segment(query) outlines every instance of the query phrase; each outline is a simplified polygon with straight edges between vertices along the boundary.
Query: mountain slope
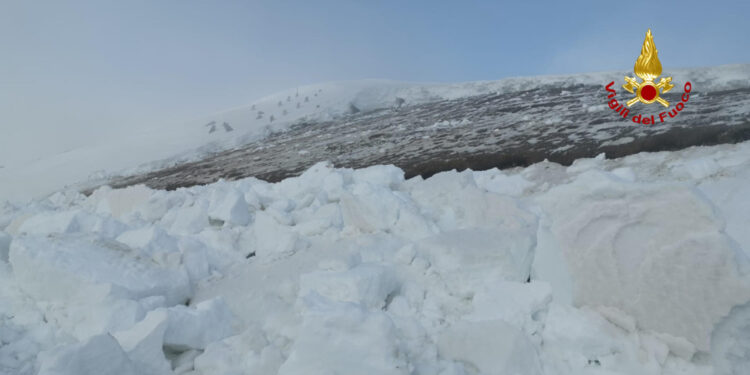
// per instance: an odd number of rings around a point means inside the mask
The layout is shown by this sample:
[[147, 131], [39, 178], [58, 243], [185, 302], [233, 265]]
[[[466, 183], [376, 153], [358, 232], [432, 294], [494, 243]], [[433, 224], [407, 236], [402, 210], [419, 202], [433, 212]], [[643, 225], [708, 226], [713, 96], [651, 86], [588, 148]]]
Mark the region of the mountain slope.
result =
[[[607, 106], [608, 100], [605, 85], [614, 80], [618, 101], [623, 102], [632, 96], [619, 87], [624, 73], [602, 73], [576, 76], [529, 78], [459, 85], [403, 86], [396, 85], [362, 90], [348, 102], [340, 99], [336, 111], [313, 113], [294, 123], [288, 131], [270, 132], [263, 138], [220, 152], [210, 154], [197, 161], [181, 163], [149, 173], [117, 178], [110, 181], [111, 186], [125, 186], [142, 183], [155, 188], [172, 188], [209, 183], [220, 178], [233, 179], [250, 176], [273, 181], [297, 174], [319, 161], [332, 161], [336, 166], [357, 168], [380, 164], [393, 164], [403, 169], [408, 177], [417, 175], [428, 176], [440, 171], [470, 168], [476, 170], [530, 165], [545, 159], [568, 165], [577, 158], [606, 153], [607, 157], [618, 157], [644, 151], [675, 150], [691, 146], [739, 142], [750, 138], [750, 64], [676, 71], [672, 75], [677, 86], [663, 97], [673, 104], [668, 110], [656, 104], [649, 106], [637, 103], [631, 109], [628, 119], [624, 119]], [[676, 117], [659, 122], [659, 113], [672, 110], [683, 94], [683, 84], [691, 81], [692, 88], [688, 101]], [[629, 120], [636, 114], [655, 117], [657, 125], [643, 125]], [[246, 108], [226, 116], [236, 120], [253, 112]], [[362, 111], [357, 113], [347, 113], [346, 105], [351, 103]], [[406, 98], [402, 106], [395, 108], [396, 98]]]

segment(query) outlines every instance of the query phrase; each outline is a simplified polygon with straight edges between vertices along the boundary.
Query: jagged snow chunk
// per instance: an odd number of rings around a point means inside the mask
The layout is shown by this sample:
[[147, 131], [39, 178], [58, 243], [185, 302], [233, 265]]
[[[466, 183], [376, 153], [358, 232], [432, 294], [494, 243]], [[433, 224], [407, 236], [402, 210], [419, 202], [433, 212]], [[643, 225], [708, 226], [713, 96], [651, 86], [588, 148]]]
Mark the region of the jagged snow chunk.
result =
[[404, 181], [404, 172], [400, 169], [392, 165], [377, 165], [359, 169], [353, 171], [352, 178], [359, 183], [365, 183], [373, 185], [380, 186], [393, 190], [397, 190]]
[[88, 204], [94, 207], [97, 213], [108, 214], [118, 219], [137, 210], [140, 207], [148, 202], [154, 191], [143, 185], [137, 185], [119, 189], [113, 189], [107, 186], [98, 189], [92, 193], [88, 200]]
[[43, 353], [39, 375], [96, 375], [107, 374], [130, 375], [141, 375], [135, 365], [128, 357], [115, 339], [110, 334], [102, 334], [91, 338], [82, 343], [70, 346], [53, 353]]
[[517, 231], [509, 231], [499, 227], [494, 230], [474, 229], [464, 229], [444, 232], [424, 240], [420, 245], [428, 256], [432, 266], [457, 278], [453, 283], [457, 286], [469, 286], [481, 285], [481, 280], [491, 274], [506, 280], [525, 282], [530, 274], [530, 270], [533, 259], [535, 240], [533, 231], [529, 228]]
[[160, 266], [152, 262], [144, 262], [118, 244], [84, 236], [77, 237], [57, 238], [19, 237], [12, 242], [9, 256], [15, 279], [23, 290], [40, 300], [52, 300], [63, 301], [78, 297], [86, 299], [95, 298], [102, 298], [107, 295], [120, 298], [136, 299], [157, 295], [165, 296], [169, 304], [176, 304], [185, 300], [191, 293], [188, 277], [185, 271], [179, 268]]
[[326, 375], [338, 373], [345, 374], [357, 373], [376, 375], [405, 375], [409, 373], [404, 357], [397, 343], [397, 332], [391, 320], [381, 311], [368, 311], [359, 306], [348, 303], [333, 303], [320, 296], [310, 295], [304, 301], [306, 308], [302, 325], [288, 358], [279, 370], [278, 375]]
[[163, 230], [155, 226], [151, 226], [125, 232], [116, 238], [117, 241], [134, 249], [141, 251], [150, 257], [159, 264], [164, 265], [179, 265], [181, 256], [176, 239], [168, 234]]
[[305, 246], [304, 241], [300, 239], [298, 234], [291, 230], [288, 226], [281, 224], [273, 217], [265, 212], [257, 212], [253, 227], [257, 247], [256, 252], [256, 256], [263, 261], [271, 261], [292, 255]]
[[641, 327], [688, 340], [700, 350], [708, 350], [713, 326], [736, 305], [750, 301], [750, 287], [739, 271], [735, 258], [740, 256], [723, 230], [722, 221], [716, 216], [714, 208], [696, 190], [680, 185], [633, 185], [600, 172], [591, 171], [581, 174], [573, 183], [555, 188], [539, 200], [553, 221], [551, 228], [565, 258], [573, 279], [573, 294], [576, 305], [612, 306], [632, 315]]
[[475, 293], [472, 301], [473, 311], [465, 316], [466, 320], [474, 321], [493, 320], [500, 319], [517, 327], [524, 329], [527, 334], [536, 334], [542, 331], [543, 315], [547, 313], [548, 306], [552, 299], [549, 283], [535, 281], [530, 283], [506, 282], [502, 281], [498, 283], [489, 283]]
[[371, 264], [362, 264], [351, 269], [343, 271], [318, 271], [305, 274], [300, 276], [300, 296], [304, 297], [310, 293], [316, 293], [336, 301], [345, 301], [359, 303], [368, 308], [378, 309], [384, 307], [387, 297], [398, 287], [398, 282], [388, 268]]
[[137, 366], [140, 374], [147, 375], [159, 375], [171, 373], [171, 367], [164, 355], [163, 349], [164, 341], [164, 336], [167, 329], [167, 315], [166, 311], [163, 310], [150, 313], [142, 320], [126, 331], [121, 331], [114, 333], [114, 336], [130, 358]]
[[8, 262], [8, 256], [11, 240], [12, 242], [12, 237], [8, 234], [2, 231], [0, 231], [0, 261], [7, 262]]
[[113, 238], [128, 229], [127, 225], [119, 221], [108, 216], [102, 216], [79, 209], [74, 210], [53, 212], [45, 212], [39, 213], [28, 218], [19, 223], [17, 234], [52, 235], [79, 233], [97, 233], [102, 236], [108, 238]]
[[467, 362], [474, 366], [480, 374], [493, 375], [515, 374], [542, 375], [540, 362], [533, 345], [521, 331], [502, 320], [468, 322], [464, 321], [456, 323], [440, 334], [438, 341], [438, 348], [440, 355], [446, 358]]
[[235, 189], [230, 189], [227, 191], [221, 191], [224, 189], [218, 189], [212, 195], [208, 213], [210, 219], [235, 225], [246, 225], [251, 221], [252, 217], [249, 207], [245, 200], [244, 195]]
[[[167, 317], [167, 326], [164, 336], [164, 344], [175, 349], [204, 349], [209, 344], [230, 336], [234, 333], [233, 323], [235, 318], [221, 297], [199, 303], [193, 308], [180, 305], [166, 309]], [[159, 314], [161, 310], [157, 310], [149, 314]]]
[[81, 222], [82, 216], [79, 210], [68, 211], [49, 213], [50, 212], [41, 213], [33, 216], [24, 221], [19, 228], [19, 233], [36, 234], [44, 235], [49, 234], [61, 234], [79, 232], [85, 224]]

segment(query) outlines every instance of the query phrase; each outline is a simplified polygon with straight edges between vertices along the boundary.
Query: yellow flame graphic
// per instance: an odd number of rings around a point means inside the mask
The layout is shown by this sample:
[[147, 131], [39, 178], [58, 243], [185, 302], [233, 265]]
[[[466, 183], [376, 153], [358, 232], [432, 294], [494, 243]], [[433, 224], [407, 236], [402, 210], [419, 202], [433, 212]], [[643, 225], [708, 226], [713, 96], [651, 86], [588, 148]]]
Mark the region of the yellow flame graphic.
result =
[[662, 67], [658, 57], [658, 52], [654, 43], [652, 34], [650, 29], [648, 29], [642, 48], [641, 53], [636, 62], [634, 68], [634, 73], [644, 81], [652, 81], [662, 73]]

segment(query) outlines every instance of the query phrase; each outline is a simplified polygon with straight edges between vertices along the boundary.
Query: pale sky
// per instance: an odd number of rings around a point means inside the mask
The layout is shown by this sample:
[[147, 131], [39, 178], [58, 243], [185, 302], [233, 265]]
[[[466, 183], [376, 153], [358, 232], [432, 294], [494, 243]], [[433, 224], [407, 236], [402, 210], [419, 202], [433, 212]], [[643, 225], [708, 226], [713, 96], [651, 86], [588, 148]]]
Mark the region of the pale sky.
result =
[[500, 79], [504, 77], [632, 69], [646, 30], [651, 27], [664, 69], [750, 62], [749, 24], [750, 6], [748, 1], [681, 1], [501, 2], [479, 1], [198, 1], [176, 0], [66, 1], [0, 0], [0, 165], [21, 151], [58, 152], [105, 137], [161, 123], [185, 121], [248, 103], [260, 97], [298, 85], [328, 81], [379, 78], [412, 81], [447, 82]]

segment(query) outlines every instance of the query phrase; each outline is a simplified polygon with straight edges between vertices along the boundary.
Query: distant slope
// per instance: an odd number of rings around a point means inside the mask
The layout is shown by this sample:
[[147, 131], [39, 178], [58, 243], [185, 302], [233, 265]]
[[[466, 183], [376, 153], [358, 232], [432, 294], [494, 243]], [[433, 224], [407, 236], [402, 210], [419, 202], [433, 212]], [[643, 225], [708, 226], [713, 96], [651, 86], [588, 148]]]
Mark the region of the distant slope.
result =
[[[546, 159], [567, 164], [578, 158], [591, 157], [603, 152], [609, 157], [617, 157], [644, 151], [674, 150], [696, 145], [732, 143], [750, 139], [750, 65], [725, 66], [664, 72], [674, 77], [675, 88], [663, 97], [674, 104], [680, 100], [685, 82], [690, 81], [693, 87], [689, 101], [677, 117], [655, 125], [641, 125], [621, 118], [607, 106], [606, 83], [614, 81], [618, 100], [624, 101], [633, 96], [620, 87], [624, 73], [602, 73], [568, 76], [523, 78], [449, 85], [424, 85], [377, 81], [328, 86], [327, 90], [336, 92], [324, 107], [311, 109], [295, 122], [268, 127], [264, 138], [234, 138], [234, 148], [151, 172], [114, 178], [108, 184], [118, 187], [142, 183], [155, 188], [173, 188], [209, 183], [221, 178], [230, 179], [252, 176], [273, 181], [297, 174], [319, 161], [328, 160], [340, 167], [362, 167], [377, 164], [394, 164], [405, 170], [407, 176], [426, 176], [449, 169], [482, 169], [523, 166]], [[266, 99], [261, 103], [216, 116], [215, 121], [228, 121], [234, 125], [246, 121], [261, 109], [267, 117], [297, 99], [288, 91]], [[656, 104], [647, 107], [639, 103], [633, 106], [630, 114], [657, 115], [665, 109]], [[326, 92], [311, 87], [299, 92]], [[404, 99], [401, 108], [396, 108], [397, 98]], [[277, 131], [292, 124], [288, 131]]]

